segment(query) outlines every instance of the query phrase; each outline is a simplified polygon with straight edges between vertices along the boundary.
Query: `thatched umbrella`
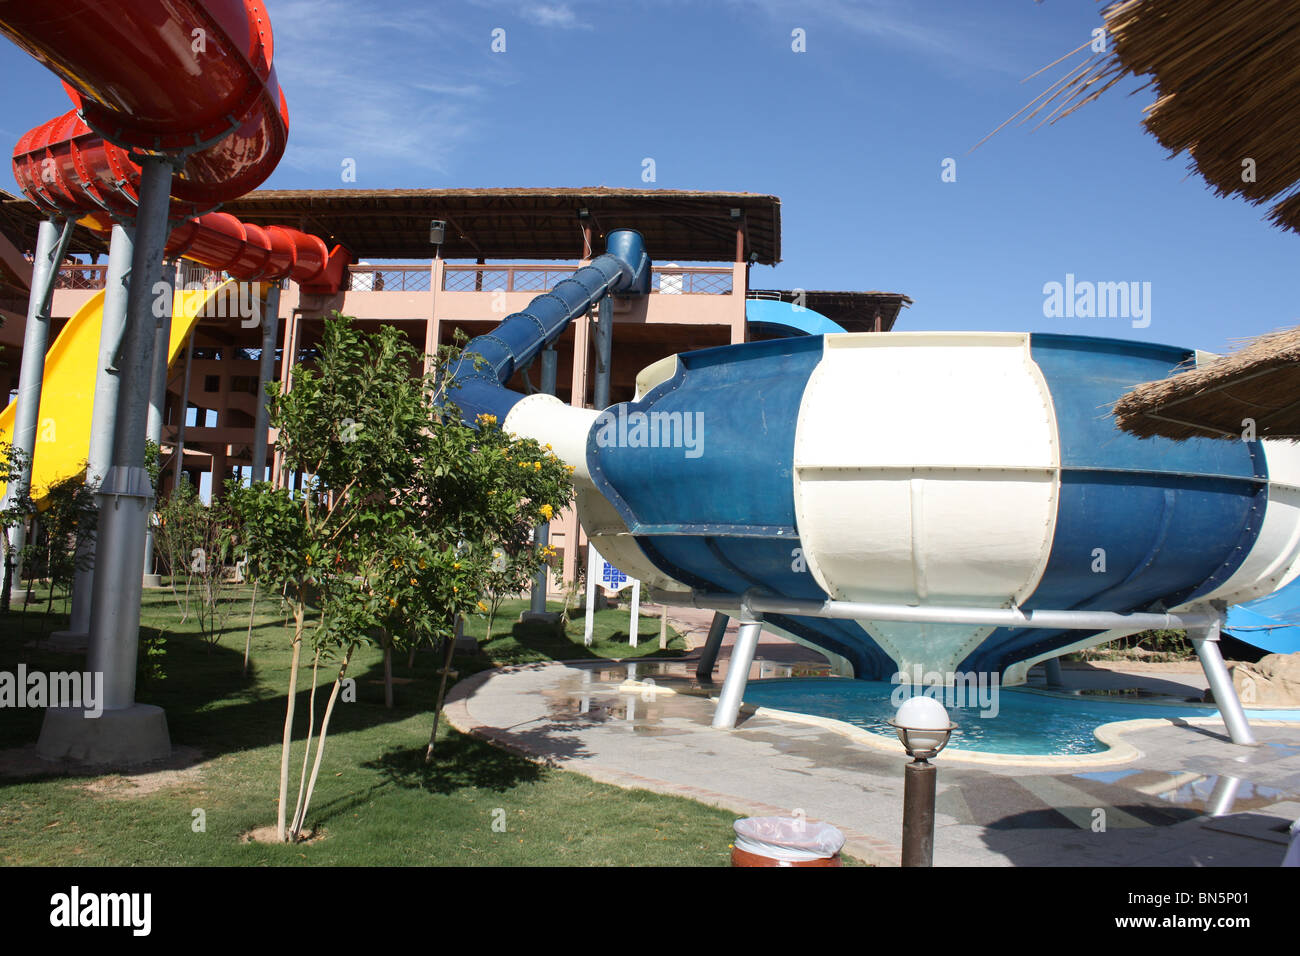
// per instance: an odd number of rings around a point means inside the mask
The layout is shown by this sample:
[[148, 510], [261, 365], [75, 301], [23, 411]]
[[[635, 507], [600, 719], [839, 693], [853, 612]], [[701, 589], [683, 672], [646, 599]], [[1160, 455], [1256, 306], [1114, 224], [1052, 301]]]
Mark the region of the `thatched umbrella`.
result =
[[1175, 439], [1196, 438], [1283, 438], [1300, 440], [1300, 327], [1276, 331], [1256, 338], [1237, 351], [1161, 380], [1140, 385], [1120, 398], [1113, 408], [1118, 427], [1143, 438], [1161, 436]]
[[1105, 7], [1106, 49], [1070, 72], [1034, 102], [1031, 117], [1054, 104], [1050, 119], [1058, 119], [1097, 97], [1129, 75], [1148, 77], [1144, 88], [1154, 87], [1158, 99], [1146, 109], [1145, 127], [1174, 155], [1187, 151], [1195, 169], [1219, 195], [1238, 194], [1252, 203], [1274, 202], [1268, 218], [1285, 229], [1300, 231], [1300, 3], [1292, 0], [1124, 0]]
[[[1285, 230], [1300, 231], [1300, 3], [1295, 0], [1122, 0], [1103, 9], [1107, 48], [1067, 73], [1021, 112], [1033, 117], [1052, 106], [1045, 121], [1058, 119], [1103, 94], [1127, 76], [1144, 76], [1158, 98], [1146, 110], [1145, 127], [1174, 155], [1187, 152], [1194, 168], [1219, 195], [1239, 195], [1254, 204], [1273, 202], [1268, 219]], [[1300, 439], [1300, 328], [1266, 334], [1233, 354], [1134, 389], [1118, 401], [1113, 409], [1119, 427], [1139, 436], [1241, 438], [1250, 436]]]

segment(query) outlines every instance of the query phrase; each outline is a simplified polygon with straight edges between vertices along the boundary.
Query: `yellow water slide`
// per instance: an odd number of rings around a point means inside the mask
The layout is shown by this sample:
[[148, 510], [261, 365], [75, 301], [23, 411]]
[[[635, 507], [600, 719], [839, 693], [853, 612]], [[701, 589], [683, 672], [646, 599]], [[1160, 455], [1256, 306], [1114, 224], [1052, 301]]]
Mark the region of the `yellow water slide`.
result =
[[[39, 504], [52, 484], [83, 472], [89, 448], [92, 411], [98, 362], [104, 294], [101, 290], [85, 303], [63, 328], [46, 355], [41, 401], [37, 424], [32, 477], [32, 496]], [[210, 303], [219, 304], [224, 301], [224, 285], [213, 289], [176, 291], [168, 355], [169, 366], [181, 354], [191, 331]], [[10, 403], [0, 414], [0, 442], [12, 443], [16, 403]]]

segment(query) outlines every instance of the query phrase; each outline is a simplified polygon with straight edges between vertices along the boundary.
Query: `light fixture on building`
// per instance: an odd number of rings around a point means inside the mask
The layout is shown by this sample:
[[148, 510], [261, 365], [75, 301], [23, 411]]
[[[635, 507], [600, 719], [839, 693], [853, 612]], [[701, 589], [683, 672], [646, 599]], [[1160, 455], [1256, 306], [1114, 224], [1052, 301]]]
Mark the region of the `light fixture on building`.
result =
[[435, 245], [435, 257], [440, 256], [440, 246], [444, 242], [447, 222], [440, 220], [431, 220], [430, 225], [430, 242]]
[[734, 220], [741, 218], [741, 209], [736, 207], [730, 208], [730, 218]]
[[590, 219], [590, 213], [588, 207], [580, 207], [577, 212], [578, 219], [584, 221]]

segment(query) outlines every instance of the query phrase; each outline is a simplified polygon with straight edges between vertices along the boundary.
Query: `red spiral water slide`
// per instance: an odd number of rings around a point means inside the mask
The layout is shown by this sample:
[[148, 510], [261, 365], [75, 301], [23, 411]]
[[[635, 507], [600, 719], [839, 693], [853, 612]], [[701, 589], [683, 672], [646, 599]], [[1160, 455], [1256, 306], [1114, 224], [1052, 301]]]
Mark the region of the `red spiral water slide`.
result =
[[272, 34], [262, 0], [130, 0], [63, 0], [57, 6], [25, 0], [0, 0], [0, 31], [61, 77], [76, 108], [27, 132], [14, 148], [14, 176], [25, 195], [45, 210], [72, 217], [97, 230], [107, 230], [111, 217], [131, 222], [139, 196], [140, 170], [129, 151], [177, 157], [178, 169], [171, 187], [171, 220], [181, 223], [171, 234], [165, 251], [248, 280], [294, 279], [307, 292], [334, 293], [341, 287], [351, 256], [341, 245], [330, 250], [319, 237], [281, 226], [260, 227], [209, 210], [262, 184], [283, 155], [288, 129], [287, 109], [272, 66]]

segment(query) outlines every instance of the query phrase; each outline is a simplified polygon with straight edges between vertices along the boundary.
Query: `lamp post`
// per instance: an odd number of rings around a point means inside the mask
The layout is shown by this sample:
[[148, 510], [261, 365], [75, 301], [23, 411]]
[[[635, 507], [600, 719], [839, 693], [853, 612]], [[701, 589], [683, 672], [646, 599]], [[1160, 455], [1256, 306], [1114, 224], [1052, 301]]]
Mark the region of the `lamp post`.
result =
[[935, 767], [928, 762], [946, 746], [956, 725], [952, 724], [944, 707], [932, 697], [916, 696], [904, 701], [891, 724], [895, 729], [907, 753], [914, 760], [905, 768], [902, 852], [902, 867], [932, 867], [937, 773]]

